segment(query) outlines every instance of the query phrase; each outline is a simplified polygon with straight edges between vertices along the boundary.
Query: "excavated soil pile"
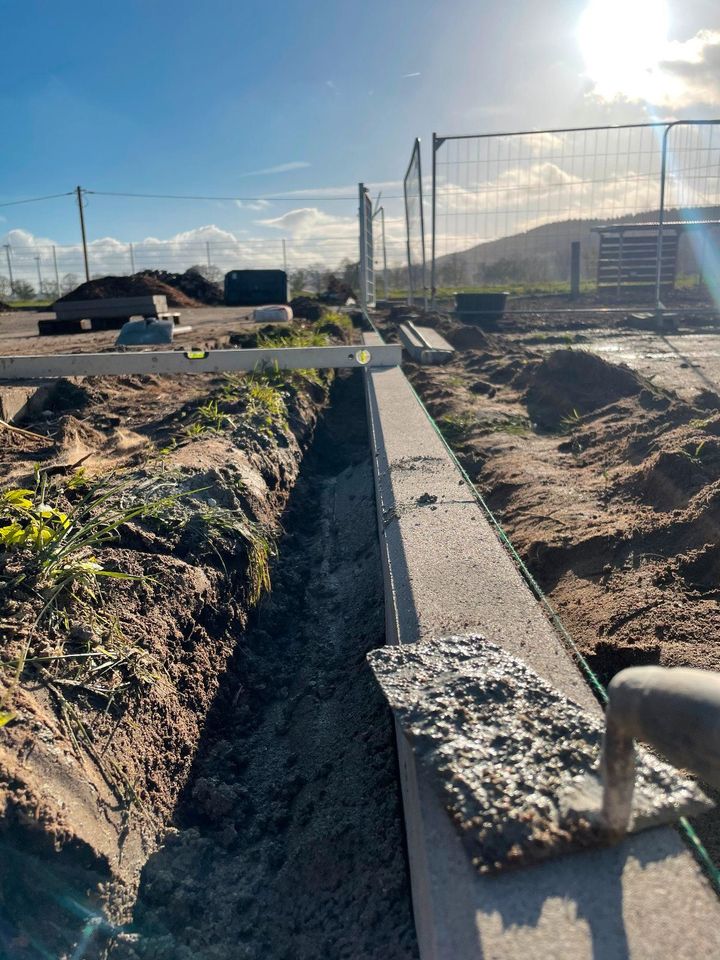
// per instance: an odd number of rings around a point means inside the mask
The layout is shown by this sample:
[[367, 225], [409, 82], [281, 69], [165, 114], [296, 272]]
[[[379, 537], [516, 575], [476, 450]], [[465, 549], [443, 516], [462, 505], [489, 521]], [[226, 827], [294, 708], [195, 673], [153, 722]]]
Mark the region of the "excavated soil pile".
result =
[[[558, 610], [574, 641], [604, 682], [629, 664], [655, 663], [720, 669], [720, 592], [714, 573], [720, 566], [720, 396], [707, 390], [690, 405], [628, 369], [576, 350], [559, 350], [542, 356], [499, 334], [485, 335], [483, 349], [462, 351], [444, 367], [409, 367], [411, 379], [531, 571]], [[702, 818], [703, 837], [720, 859], [720, 818], [714, 813]]]
[[90, 300], [119, 297], [133, 297], [159, 295], [166, 296], [168, 307], [183, 307], [187, 308], [201, 306], [200, 302], [175, 287], [158, 279], [152, 274], [137, 274], [130, 276], [109, 276], [91, 280], [82, 284], [71, 292], [60, 298], [57, 302]]
[[[138, 276], [144, 277], [156, 280], [174, 288], [198, 303], [211, 306], [224, 304], [224, 293], [220, 286], [204, 277], [198, 270], [190, 269], [181, 274], [158, 270], [148, 270], [140, 272]], [[306, 318], [311, 320], [315, 318]]]
[[[26, 426], [33, 435], [5, 432], [0, 458], [3, 470], [0, 629], [0, 854], [9, 883], [0, 884], [0, 955], [9, 950], [11, 957], [70, 956], [88, 910], [124, 920], [142, 864], [155, 849], [190, 772], [206, 719], [259, 596], [267, 587], [267, 564], [279, 523], [329, 388], [325, 377], [289, 375], [276, 383], [194, 377], [88, 379], [77, 385], [61, 381], [49, 412]], [[103, 536], [108, 521], [120, 514], [123, 522]], [[237, 688], [241, 710], [247, 700]], [[52, 541], [55, 552], [42, 551]]]
[[534, 424], [545, 429], [558, 429], [568, 417], [577, 417], [594, 411], [613, 402], [639, 393], [642, 387], [637, 375], [628, 368], [611, 364], [593, 354], [578, 351], [558, 350], [548, 355], [533, 372], [525, 398], [529, 417]]

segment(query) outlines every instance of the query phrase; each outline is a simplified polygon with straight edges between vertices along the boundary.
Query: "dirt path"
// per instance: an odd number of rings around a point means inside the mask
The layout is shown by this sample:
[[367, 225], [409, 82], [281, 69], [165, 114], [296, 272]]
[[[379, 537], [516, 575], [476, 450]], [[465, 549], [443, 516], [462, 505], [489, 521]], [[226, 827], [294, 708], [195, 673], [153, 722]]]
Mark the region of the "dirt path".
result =
[[178, 829], [146, 865], [134, 917], [137, 933], [113, 950], [113, 958], [224, 960], [229, 957], [263, 960], [342, 960], [402, 960], [416, 956], [406, 867], [391, 717], [365, 662], [365, 652], [384, 643], [384, 616], [372, 480], [359, 376], [339, 383], [291, 499], [270, 595], [263, 603], [254, 626], [247, 632], [217, 696], [193, 770], [175, 818]]

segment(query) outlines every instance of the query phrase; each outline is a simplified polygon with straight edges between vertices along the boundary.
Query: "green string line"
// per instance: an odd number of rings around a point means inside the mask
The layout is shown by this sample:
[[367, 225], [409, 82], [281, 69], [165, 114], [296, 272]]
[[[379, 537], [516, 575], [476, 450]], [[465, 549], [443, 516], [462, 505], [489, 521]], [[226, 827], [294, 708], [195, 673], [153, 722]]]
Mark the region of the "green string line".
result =
[[[412, 384], [408, 381], [411, 389], [426, 417], [494, 529], [500, 541], [506, 549], [521, 574], [543, 607], [583, 673], [591, 688], [602, 704], [607, 703], [608, 698], [605, 688], [584, 657], [571, 637], [554, 608], [516, 550], [499, 522], [451, 448], [438, 425], [428, 410]], [[720, 896], [720, 870], [712, 859], [694, 828], [684, 816], [678, 819], [680, 833], [711, 883], [716, 893]]]

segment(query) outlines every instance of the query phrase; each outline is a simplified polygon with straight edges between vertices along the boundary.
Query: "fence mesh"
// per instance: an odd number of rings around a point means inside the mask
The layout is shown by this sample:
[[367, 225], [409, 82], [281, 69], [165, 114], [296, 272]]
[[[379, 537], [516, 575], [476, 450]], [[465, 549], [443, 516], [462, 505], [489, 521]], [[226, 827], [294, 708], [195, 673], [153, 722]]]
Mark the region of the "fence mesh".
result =
[[[660, 204], [664, 124], [621, 126], [459, 137], [434, 138], [435, 181], [433, 235], [433, 279], [435, 288], [466, 289], [475, 285], [514, 285], [538, 292], [569, 289], [570, 247], [573, 240], [581, 243], [581, 278], [589, 284], [597, 280], [600, 239], [598, 228], [611, 224], [645, 224], [656, 231]], [[701, 219], [706, 225], [718, 219], [718, 173], [720, 134], [716, 126], [685, 125], [669, 130], [666, 211], [675, 208], [675, 220]], [[684, 230], [678, 258], [678, 277], [698, 276], [700, 268], [694, 244]]]
[[410, 161], [404, 179], [404, 194], [407, 238], [408, 286], [409, 303], [413, 303], [417, 299], [426, 300], [427, 295], [425, 270], [426, 266], [425, 253], [423, 197], [420, 140], [416, 139], [414, 143]]

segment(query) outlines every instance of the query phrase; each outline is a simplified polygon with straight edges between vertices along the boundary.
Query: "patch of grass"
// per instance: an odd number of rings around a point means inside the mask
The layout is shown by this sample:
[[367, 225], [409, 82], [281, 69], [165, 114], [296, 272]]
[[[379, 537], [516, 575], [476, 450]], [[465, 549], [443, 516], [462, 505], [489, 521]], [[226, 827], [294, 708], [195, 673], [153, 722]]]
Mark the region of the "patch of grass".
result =
[[446, 438], [451, 442], [461, 442], [467, 439], [474, 428], [478, 426], [478, 422], [474, 414], [465, 412], [457, 414], [446, 414], [440, 417], [437, 422]]
[[188, 523], [197, 534], [201, 542], [214, 552], [222, 562], [222, 556], [214, 545], [214, 540], [217, 534], [243, 542], [247, 551], [248, 565], [247, 572], [248, 584], [245, 592], [249, 602], [254, 605], [259, 601], [263, 594], [271, 590], [269, 559], [277, 554], [275, 540], [258, 524], [249, 519], [241, 509], [232, 509], [204, 504], [193, 514]]
[[300, 328], [276, 338], [266, 335], [258, 334], [257, 343], [259, 348], [287, 348], [298, 347], [327, 346], [329, 342], [328, 335], [311, 328]]
[[572, 411], [560, 420], [560, 432], [567, 433], [572, 433], [582, 423], [582, 416], [575, 407]]
[[273, 430], [287, 428], [287, 404], [284, 389], [287, 372], [276, 369], [244, 375], [230, 374], [226, 376], [222, 396], [225, 402], [242, 406], [241, 411], [235, 415], [237, 419], [244, 421], [266, 435], [270, 434]]
[[504, 419], [494, 420], [487, 424], [482, 425], [491, 432], [500, 432], [518, 436], [525, 435], [531, 432], [532, 428], [529, 420], [521, 416], [517, 416]]
[[354, 332], [354, 327], [352, 321], [349, 316], [338, 311], [327, 311], [320, 320], [315, 322], [314, 326], [322, 326], [326, 324], [331, 323], [341, 328], [348, 336], [352, 336]]
[[[9, 489], [0, 496], [0, 604], [14, 609], [20, 600], [27, 604], [22, 618], [3, 622], [4, 629], [22, 637], [21, 651], [16, 657], [0, 661], [0, 666], [12, 672], [11, 692], [29, 665], [39, 668], [41, 675], [56, 684], [67, 684], [110, 697], [136, 683], [146, 683], [153, 673], [148, 654], [126, 642], [118, 622], [104, 613], [105, 605], [100, 585], [103, 580], [142, 580], [146, 578], [106, 568], [94, 552], [118, 538], [120, 528], [134, 519], [163, 512], [177, 496], [158, 496], [158, 478], [127, 478], [114, 482], [107, 477], [91, 482], [77, 476], [60, 486], [51, 486], [45, 473], [36, 469], [34, 489]], [[79, 650], [76, 645], [77, 636], [85, 637]], [[47, 635], [40, 640], [40, 627]], [[102, 688], [95, 682], [102, 675]], [[78, 623], [86, 628], [78, 632]]]

